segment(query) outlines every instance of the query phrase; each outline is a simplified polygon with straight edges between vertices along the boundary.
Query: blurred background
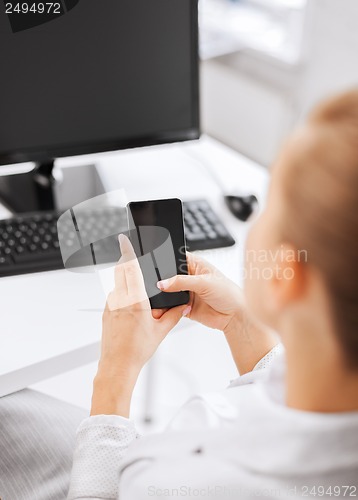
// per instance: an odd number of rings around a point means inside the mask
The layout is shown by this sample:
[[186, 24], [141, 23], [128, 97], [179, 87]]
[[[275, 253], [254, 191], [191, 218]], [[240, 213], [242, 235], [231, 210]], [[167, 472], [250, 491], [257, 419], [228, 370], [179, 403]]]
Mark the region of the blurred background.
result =
[[204, 131], [256, 161], [267, 166], [273, 161], [280, 145], [291, 130], [301, 121], [312, 106], [325, 96], [358, 83], [358, 2], [354, 0], [200, 0], [200, 28], [202, 123]]

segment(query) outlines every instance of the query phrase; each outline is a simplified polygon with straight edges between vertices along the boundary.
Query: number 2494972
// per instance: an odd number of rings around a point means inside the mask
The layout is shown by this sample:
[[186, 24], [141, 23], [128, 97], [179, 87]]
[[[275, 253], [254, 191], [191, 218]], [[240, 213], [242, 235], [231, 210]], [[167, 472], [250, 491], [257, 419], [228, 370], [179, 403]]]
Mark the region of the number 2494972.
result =
[[22, 2], [20, 3], [6, 3], [5, 7], [7, 15], [8, 14], [62, 14], [60, 2], [55, 3], [45, 2]]

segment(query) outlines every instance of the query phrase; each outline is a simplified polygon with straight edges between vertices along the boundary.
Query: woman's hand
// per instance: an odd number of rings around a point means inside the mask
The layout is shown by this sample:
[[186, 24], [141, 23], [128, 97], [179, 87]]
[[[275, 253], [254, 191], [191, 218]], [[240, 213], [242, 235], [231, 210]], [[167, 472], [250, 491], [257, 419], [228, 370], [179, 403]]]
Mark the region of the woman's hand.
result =
[[187, 253], [189, 275], [177, 275], [172, 278], [158, 282], [158, 287], [165, 292], [190, 291], [191, 298], [190, 300], [191, 310], [188, 317], [207, 326], [224, 332], [238, 370], [242, 374], [252, 370], [259, 360], [273, 348], [278, 342], [277, 335], [256, 322], [250, 315], [246, 308], [242, 290], [234, 283], [213, 266], [204, 260], [193, 254]]
[[120, 234], [119, 238], [122, 256], [115, 268], [115, 287], [108, 297], [103, 317], [103, 329], [100, 360], [95, 380], [91, 415], [101, 413], [128, 416], [131, 396], [137, 378], [142, 368], [154, 353], [163, 339], [182, 317], [190, 311], [190, 306], [180, 306], [169, 310], [156, 319], [160, 315], [152, 313], [143, 278], [139, 264], [131, 244], [126, 236]]
[[208, 327], [224, 331], [228, 328], [234, 317], [240, 316], [244, 307], [244, 302], [242, 290], [233, 282], [212, 265], [203, 259], [195, 255], [188, 252], [187, 257], [189, 275], [177, 275], [172, 278], [158, 282], [158, 288], [166, 292], [175, 292], [189, 290], [191, 298], [190, 301], [191, 311], [188, 317], [203, 324]]

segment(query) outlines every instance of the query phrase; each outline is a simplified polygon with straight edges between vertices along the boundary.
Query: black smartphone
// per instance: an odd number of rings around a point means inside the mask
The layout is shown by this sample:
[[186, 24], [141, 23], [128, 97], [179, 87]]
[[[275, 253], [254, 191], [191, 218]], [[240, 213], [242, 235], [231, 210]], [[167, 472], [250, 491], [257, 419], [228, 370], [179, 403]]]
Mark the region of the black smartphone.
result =
[[188, 303], [189, 299], [189, 292], [185, 291], [169, 293], [160, 291], [157, 286], [157, 281], [169, 278], [178, 274], [188, 274], [183, 219], [182, 202], [178, 199], [165, 199], [161, 200], [132, 202], [127, 205], [129, 236], [140, 265], [143, 275], [146, 289], [152, 309], [163, 308], [170, 308]]

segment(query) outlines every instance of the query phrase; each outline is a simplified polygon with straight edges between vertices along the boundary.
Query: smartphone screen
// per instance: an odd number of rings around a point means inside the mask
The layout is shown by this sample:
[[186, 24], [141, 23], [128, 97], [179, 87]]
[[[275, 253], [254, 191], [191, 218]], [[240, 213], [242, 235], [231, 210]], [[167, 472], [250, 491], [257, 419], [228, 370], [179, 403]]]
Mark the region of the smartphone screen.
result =
[[143, 275], [146, 289], [152, 309], [161, 308], [169, 308], [188, 303], [190, 294], [186, 291], [169, 293], [160, 291], [156, 285], [159, 280], [166, 279], [178, 274], [188, 274], [183, 221], [182, 204], [179, 199], [165, 199], [161, 200], [132, 202], [127, 205], [129, 230], [129, 235], [140, 265]]

